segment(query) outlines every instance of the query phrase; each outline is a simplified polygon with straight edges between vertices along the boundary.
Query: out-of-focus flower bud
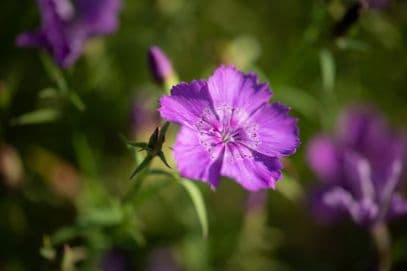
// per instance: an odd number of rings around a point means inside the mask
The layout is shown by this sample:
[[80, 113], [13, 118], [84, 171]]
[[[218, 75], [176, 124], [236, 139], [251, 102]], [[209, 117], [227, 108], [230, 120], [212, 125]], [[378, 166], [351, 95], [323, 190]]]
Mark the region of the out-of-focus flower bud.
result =
[[60, 197], [72, 200], [77, 196], [80, 191], [80, 177], [79, 173], [75, 167], [60, 157], [46, 150], [40, 148], [36, 148], [31, 155], [29, 161], [30, 166], [49, 184], [50, 188], [54, 193]]
[[74, 199], [79, 192], [80, 188], [80, 177], [78, 171], [71, 165], [65, 162], [60, 160], [55, 164], [53, 168], [50, 169], [49, 177], [50, 183], [51, 181], [51, 186], [55, 193], [59, 195], [70, 199]]
[[23, 168], [21, 160], [19, 155], [17, 151], [12, 146], [3, 144], [0, 148], [0, 177], [3, 183], [8, 187], [13, 188], [21, 184], [23, 177]]
[[148, 52], [148, 61], [150, 68], [152, 74], [156, 82], [161, 85], [164, 85], [169, 88], [177, 81], [176, 79], [177, 77], [173, 69], [171, 62], [165, 54], [160, 48], [156, 46], [151, 46]]

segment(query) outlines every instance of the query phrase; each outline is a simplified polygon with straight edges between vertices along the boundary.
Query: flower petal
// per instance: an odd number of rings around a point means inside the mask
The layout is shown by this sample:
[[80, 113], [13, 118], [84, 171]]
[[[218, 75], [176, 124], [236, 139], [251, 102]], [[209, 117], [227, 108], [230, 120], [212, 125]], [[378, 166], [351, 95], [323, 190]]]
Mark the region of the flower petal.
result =
[[121, 7], [121, 0], [76, 0], [76, 5], [78, 16], [82, 23], [92, 35], [97, 34], [108, 34], [113, 32], [117, 30], [118, 26], [118, 13]]
[[192, 128], [202, 116], [204, 110], [211, 108], [211, 101], [208, 94], [207, 85], [205, 81], [192, 81], [190, 84], [186, 83], [181, 83], [173, 87], [171, 91], [171, 96], [163, 96], [160, 100], [160, 105], [159, 112], [164, 119]]
[[260, 153], [254, 152], [244, 147], [231, 144], [229, 144], [225, 152], [225, 155], [221, 173], [224, 176], [230, 177], [247, 189], [251, 191], [256, 191], [262, 189], [275, 188], [276, 183], [281, 177], [281, 171], [283, 167], [279, 160], [276, 158], [266, 156]]
[[334, 142], [329, 138], [325, 136], [317, 136], [308, 144], [307, 153], [307, 160], [310, 166], [314, 171], [321, 179], [323, 181], [330, 181], [341, 175], [339, 171], [341, 167], [340, 163], [339, 154], [336, 146]]
[[63, 67], [67, 67], [73, 64], [75, 60], [79, 57], [82, 51], [84, 42], [87, 36], [86, 30], [79, 25], [75, 25], [67, 21], [67, 16], [69, 16], [69, 8], [64, 4], [68, 3], [64, 1], [42, 0], [38, 0], [38, 3], [41, 14], [42, 21], [42, 25], [39, 31], [32, 33], [24, 33], [17, 37], [16, 42], [18, 46], [25, 47], [41, 47], [47, 50], [53, 57], [58, 64]]
[[249, 114], [253, 112], [263, 104], [268, 102], [272, 95], [272, 94], [267, 84], [259, 84], [257, 76], [253, 73], [245, 74], [230, 66], [220, 66], [208, 80], [208, 86], [209, 92], [214, 104], [215, 108], [221, 106], [227, 105], [244, 110]]
[[258, 131], [257, 131], [259, 143], [257, 146], [256, 151], [272, 157], [278, 157], [290, 155], [294, 153], [299, 145], [299, 133], [297, 125], [297, 119], [288, 116], [289, 108], [279, 103], [274, 103], [271, 105], [265, 105], [256, 112], [250, 119], [257, 123], [258, 127]]
[[368, 224], [376, 219], [379, 211], [378, 207], [374, 201], [368, 198], [364, 198], [360, 201], [356, 201], [350, 193], [344, 189], [340, 187], [334, 187], [329, 191], [325, 192], [322, 196], [322, 201], [321, 203], [334, 210], [341, 211], [347, 211], [351, 217], [356, 223], [361, 224]]
[[45, 43], [44, 37], [41, 32], [24, 32], [17, 36], [16, 41], [16, 45], [20, 47], [45, 47], [46, 45], [46, 41]]
[[399, 193], [395, 193], [392, 198], [390, 204], [389, 209], [387, 215], [387, 217], [392, 218], [396, 218], [400, 216], [405, 215], [407, 214], [407, 199], [404, 197]]
[[67, 66], [66, 59], [70, 54], [71, 48], [67, 35], [67, 31], [66, 29], [67, 25], [60, 13], [56, 2], [51, 0], [39, 0], [38, 2], [41, 13], [42, 23], [41, 32], [45, 39], [47, 44], [46, 49], [50, 51], [50, 52], [58, 63], [62, 66]]
[[209, 153], [200, 143], [197, 132], [187, 127], [183, 126], [179, 132], [174, 147], [174, 155], [177, 167], [181, 176], [196, 180], [200, 180], [209, 183], [212, 188], [216, 188], [219, 183], [221, 169], [223, 157], [223, 148], [213, 149], [213, 153]]
[[405, 142], [405, 138], [397, 134], [389, 127], [384, 118], [374, 111], [362, 108], [355, 108], [348, 111], [343, 119], [340, 128], [342, 133], [340, 139], [348, 146], [367, 158], [373, 170], [372, 178], [378, 192], [384, 190], [386, 185], [387, 180], [391, 179], [393, 174], [393, 164], [400, 160], [404, 162], [406, 146]]
[[38, 0], [38, 6], [40, 10], [42, 22], [41, 29], [37, 32], [32, 34], [28, 33], [18, 36], [16, 42], [18, 46], [27, 47], [42, 47], [48, 51], [59, 65], [63, 67], [71, 66], [81, 55], [86, 39], [93, 35], [110, 33], [116, 30], [118, 24], [117, 19], [117, 14], [122, 0], [78, 0], [73, 2], [69, 0]]

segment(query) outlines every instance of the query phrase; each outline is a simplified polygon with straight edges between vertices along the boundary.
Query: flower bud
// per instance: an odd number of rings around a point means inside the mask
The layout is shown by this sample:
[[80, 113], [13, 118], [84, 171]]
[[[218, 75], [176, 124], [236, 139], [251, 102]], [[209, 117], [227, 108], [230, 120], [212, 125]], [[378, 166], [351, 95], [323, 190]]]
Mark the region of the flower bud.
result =
[[171, 82], [173, 82], [176, 77], [171, 63], [167, 56], [165, 54], [159, 47], [154, 46], [150, 48], [148, 54], [148, 60], [151, 72], [155, 80], [158, 84], [163, 85], [171, 86]]

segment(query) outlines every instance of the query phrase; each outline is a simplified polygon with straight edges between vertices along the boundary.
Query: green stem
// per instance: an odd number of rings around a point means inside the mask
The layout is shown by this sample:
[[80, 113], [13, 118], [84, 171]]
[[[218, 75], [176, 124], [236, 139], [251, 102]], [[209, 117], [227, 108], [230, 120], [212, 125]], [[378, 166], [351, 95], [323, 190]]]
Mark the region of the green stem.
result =
[[122, 200], [123, 203], [127, 203], [133, 199], [135, 198], [135, 197], [138, 193], [145, 179], [149, 173], [150, 165], [149, 163], [139, 174], [135, 177], [134, 184], [127, 192], [124, 196]]
[[389, 231], [387, 227], [384, 222], [380, 222], [376, 224], [371, 228], [371, 234], [376, 246], [378, 257], [378, 271], [390, 271], [392, 266], [391, 247], [391, 240]]

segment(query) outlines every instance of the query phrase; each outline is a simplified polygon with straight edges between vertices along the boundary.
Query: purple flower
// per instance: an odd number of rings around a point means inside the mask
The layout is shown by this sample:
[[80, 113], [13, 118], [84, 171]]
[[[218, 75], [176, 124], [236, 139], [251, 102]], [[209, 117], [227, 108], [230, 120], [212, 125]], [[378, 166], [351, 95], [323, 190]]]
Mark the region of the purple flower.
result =
[[335, 220], [345, 215], [350, 216], [357, 224], [370, 225], [397, 216], [407, 214], [407, 203], [397, 191], [400, 182], [405, 152], [405, 143], [403, 138], [390, 130], [384, 120], [374, 112], [364, 109], [351, 109], [340, 122], [337, 137], [319, 136], [313, 139], [309, 145], [307, 154], [309, 163], [311, 167], [323, 182], [321, 189], [313, 197], [313, 207], [316, 215], [323, 220], [328, 221]]
[[209, 183], [212, 188], [217, 188], [221, 175], [234, 179], [245, 188], [252, 191], [268, 188], [274, 188], [276, 183], [281, 177], [282, 164], [280, 158], [294, 153], [299, 144], [298, 129], [296, 124], [297, 120], [288, 115], [289, 108], [279, 103], [268, 104], [272, 94], [267, 84], [260, 84], [255, 73], [244, 74], [232, 67], [220, 66], [208, 80], [202, 80], [179, 84], [173, 87], [170, 96], [165, 96], [160, 99], [161, 108], [159, 110], [164, 119], [182, 125], [174, 146], [174, 154], [177, 166], [182, 176], [192, 179], [199, 180]]
[[68, 67], [74, 63], [82, 53], [85, 42], [88, 38], [99, 35], [109, 34], [117, 30], [118, 24], [117, 16], [121, 6], [121, 0], [37, 0], [41, 15], [42, 21], [39, 31], [22, 33], [17, 37], [16, 42], [19, 47], [38, 47], [46, 49], [54, 58], [57, 63], [62, 67]]
[[163, 84], [170, 81], [174, 78], [175, 74], [171, 63], [167, 56], [165, 54], [159, 47], [153, 46], [154, 47], [150, 47], [148, 54], [148, 61], [150, 68], [152, 74], [157, 83], [162, 84]]

